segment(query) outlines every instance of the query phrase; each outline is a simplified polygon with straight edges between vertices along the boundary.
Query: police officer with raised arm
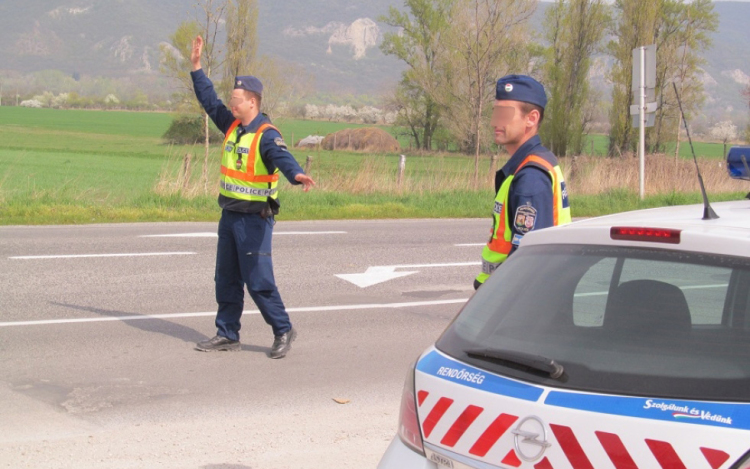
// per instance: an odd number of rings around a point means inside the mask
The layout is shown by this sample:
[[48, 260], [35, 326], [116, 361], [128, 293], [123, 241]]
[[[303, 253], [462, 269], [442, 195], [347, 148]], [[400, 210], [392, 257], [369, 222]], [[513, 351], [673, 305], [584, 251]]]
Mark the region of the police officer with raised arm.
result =
[[571, 222], [571, 216], [566, 186], [556, 156], [542, 145], [537, 132], [543, 119], [547, 99], [544, 87], [532, 77], [521, 75], [508, 75], [498, 80], [491, 124], [494, 130], [495, 143], [504, 146], [511, 158], [495, 175], [495, 198], [491, 236], [482, 253], [482, 270], [473, 283], [477, 290], [487, 279], [518, 247], [524, 235], [531, 231]]
[[218, 307], [216, 319], [217, 335], [211, 339], [199, 342], [195, 348], [200, 351], [235, 351], [240, 349], [239, 334], [241, 317], [244, 305], [244, 284], [266, 322], [272, 327], [274, 338], [270, 358], [284, 358], [297, 334], [292, 325], [275, 283], [271, 256], [274, 219], [279, 210], [277, 185], [280, 171], [292, 184], [301, 185], [306, 192], [316, 183], [306, 175], [288, 150], [280, 133], [272, 124], [268, 116], [260, 112], [263, 88], [260, 80], [252, 76], [236, 76], [228, 108], [218, 99], [212, 83], [201, 68], [203, 38], [198, 35], [193, 42], [191, 57], [193, 69], [191, 74], [197, 99], [215, 124], [225, 135], [221, 165], [219, 204], [223, 208], [218, 230], [218, 242], [215, 274], [216, 296]]

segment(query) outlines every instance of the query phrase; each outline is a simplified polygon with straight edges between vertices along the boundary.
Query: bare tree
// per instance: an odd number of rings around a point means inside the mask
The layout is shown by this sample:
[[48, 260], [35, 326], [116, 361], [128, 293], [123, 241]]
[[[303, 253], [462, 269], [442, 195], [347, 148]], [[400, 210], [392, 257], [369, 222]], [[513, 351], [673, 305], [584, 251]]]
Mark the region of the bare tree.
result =
[[288, 110], [284, 105], [298, 100], [303, 97], [312, 93], [313, 78], [303, 67], [263, 55], [258, 62], [255, 73], [261, 80], [264, 85], [263, 100], [263, 112], [275, 117], [284, 116]]
[[178, 111], [196, 115], [200, 112], [200, 108], [194, 97], [193, 85], [190, 73], [189, 58], [193, 40], [201, 31], [201, 26], [195, 21], [185, 21], [179, 25], [177, 29], [170, 37], [170, 43], [160, 45], [161, 57], [160, 72], [174, 81], [176, 85], [176, 90], [171, 96], [176, 103]]
[[229, 94], [233, 88], [234, 76], [249, 74], [257, 76], [264, 85], [262, 104], [262, 111], [275, 116], [282, 111], [281, 104], [295, 99], [310, 92], [310, 85], [313, 80], [302, 67], [277, 60], [265, 55], [258, 57], [257, 34], [258, 11], [257, 0], [227, 0], [226, 15], [226, 50], [223, 63], [223, 77], [220, 87], [223, 93]]
[[579, 154], [583, 151], [583, 138], [587, 132], [587, 126], [589, 122], [592, 96], [589, 92], [588, 76], [591, 65], [591, 58], [598, 48], [603, 37], [608, 19], [607, 8], [602, 0], [557, 0], [553, 6], [548, 9], [544, 27], [549, 44], [545, 68], [545, 80], [550, 97], [545, 113], [545, 125], [543, 132], [548, 143], [559, 157], [570, 153]]
[[[217, 38], [224, 20], [224, 15], [227, 8], [227, 4], [225, 0], [198, 0], [196, 7], [205, 43], [202, 64], [207, 77], [211, 78], [212, 72], [216, 69], [220, 69], [222, 65], [222, 51], [220, 47], [217, 43]], [[208, 115], [203, 113], [204, 127], [204, 161], [202, 169], [202, 177], [204, 188], [204, 192], [208, 194], [208, 162], [210, 150], [210, 134], [209, 119]]]
[[446, 59], [442, 65], [440, 87], [428, 91], [434, 100], [448, 108], [451, 119], [451, 129], [464, 148], [471, 148], [474, 152], [474, 186], [478, 188], [479, 176], [479, 164], [482, 141], [482, 128], [486, 125], [494, 96], [494, 84], [503, 74], [528, 72], [530, 65], [529, 34], [527, 30], [527, 24], [536, 7], [536, 2], [532, 0], [457, 0], [452, 8], [450, 28], [443, 44], [449, 49], [443, 54]]
[[715, 124], [710, 130], [711, 137], [720, 141], [723, 143], [723, 154], [726, 158], [727, 151], [726, 147], [728, 142], [738, 139], [737, 126], [730, 121], [722, 121]]
[[228, 0], [226, 11], [226, 51], [223, 70], [224, 75], [219, 88], [224, 95], [228, 95], [233, 88], [234, 77], [246, 74], [252, 74], [256, 65], [257, 47], [257, 31], [258, 13], [257, 0]]
[[403, 12], [391, 7], [387, 16], [380, 17], [380, 21], [399, 29], [398, 33], [385, 33], [380, 48], [385, 54], [396, 56], [408, 65], [408, 69], [403, 73], [401, 81], [395, 91], [393, 101], [401, 111], [398, 124], [409, 128], [418, 148], [431, 149], [433, 134], [437, 131], [443, 109], [428, 91], [437, 89], [440, 78], [440, 62], [442, 55], [447, 49], [444, 38], [449, 28], [450, 12], [456, 0], [405, 0], [404, 5], [409, 11]]
[[672, 81], [678, 86], [684, 110], [688, 116], [700, 108], [705, 98], [703, 83], [698, 75], [706, 60], [702, 58], [703, 53], [710, 48], [712, 41], [710, 34], [718, 28], [718, 16], [713, 11], [713, 3], [709, 0], [697, 0], [686, 3], [675, 0], [665, 1], [657, 31], [657, 88], [659, 107], [656, 118], [655, 128], [648, 143], [652, 151], [663, 151], [667, 142], [674, 134], [668, 129], [676, 129], [677, 141], [676, 156], [679, 149], [680, 116], [676, 98], [673, 91]]
[[614, 5], [619, 17], [611, 31], [615, 38], [608, 44], [608, 50], [615, 60], [610, 76], [613, 83], [612, 105], [610, 113], [610, 156], [631, 149], [635, 143], [635, 135], [629, 113], [629, 107], [632, 101], [632, 49], [651, 44], [657, 44], [656, 91], [659, 103], [655, 127], [647, 132], [648, 146], [652, 149], [661, 149], [666, 135], [661, 129], [669, 127], [669, 121], [679, 121], [679, 113], [674, 93], [670, 91], [672, 82], [677, 82], [682, 89], [681, 96], [686, 115], [698, 108], [703, 98], [702, 83], [696, 77], [701, 64], [700, 53], [708, 49], [711, 43], [709, 33], [717, 29], [718, 21], [711, 0], [696, 0], [690, 3], [679, 0], [656, 0], [649, 2], [637, 0], [616, 0]]

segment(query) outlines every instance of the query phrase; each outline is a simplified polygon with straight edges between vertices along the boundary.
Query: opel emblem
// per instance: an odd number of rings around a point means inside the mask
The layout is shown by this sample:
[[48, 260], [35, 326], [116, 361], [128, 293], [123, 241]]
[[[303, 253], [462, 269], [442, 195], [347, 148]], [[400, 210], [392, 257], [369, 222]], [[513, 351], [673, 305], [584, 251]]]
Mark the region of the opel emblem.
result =
[[527, 462], [533, 462], [541, 458], [546, 449], [552, 445], [547, 440], [547, 434], [545, 426], [539, 417], [529, 416], [520, 421], [519, 424], [511, 431], [514, 435], [514, 446], [520, 458]]

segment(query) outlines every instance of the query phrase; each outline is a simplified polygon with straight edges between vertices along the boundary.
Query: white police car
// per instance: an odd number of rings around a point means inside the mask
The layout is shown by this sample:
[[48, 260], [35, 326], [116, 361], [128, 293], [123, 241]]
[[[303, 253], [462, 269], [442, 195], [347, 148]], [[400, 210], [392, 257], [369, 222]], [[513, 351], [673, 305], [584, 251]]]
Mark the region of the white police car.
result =
[[[701, 206], [671, 207], [612, 215], [528, 234], [519, 250], [480, 288], [433, 346], [426, 350], [409, 372], [403, 392], [398, 433], [379, 463], [379, 469], [510, 468], [557, 469], [644, 468], [750, 469], [750, 200], [714, 204], [718, 219], [701, 220]], [[735, 176], [748, 179], [750, 171], [735, 167]]]

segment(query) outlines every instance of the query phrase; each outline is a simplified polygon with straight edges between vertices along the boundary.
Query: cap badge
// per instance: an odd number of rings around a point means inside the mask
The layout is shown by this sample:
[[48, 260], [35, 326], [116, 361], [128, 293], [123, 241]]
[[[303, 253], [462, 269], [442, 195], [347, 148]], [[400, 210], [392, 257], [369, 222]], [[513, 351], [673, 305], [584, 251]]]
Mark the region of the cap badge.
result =
[[240, 86], [242, 85], [242, 81], [241, 80], [237, 80], [236, 85], [236, 86]]
[[509, 93], [512, 92], [513, 88], [513, 85], [509, 83], [505, 85], [505, 91]]

